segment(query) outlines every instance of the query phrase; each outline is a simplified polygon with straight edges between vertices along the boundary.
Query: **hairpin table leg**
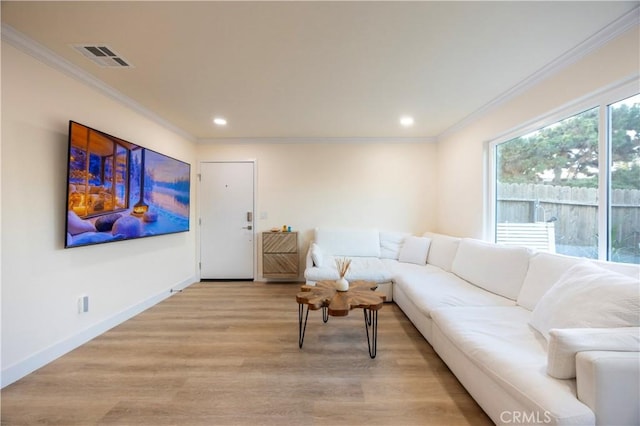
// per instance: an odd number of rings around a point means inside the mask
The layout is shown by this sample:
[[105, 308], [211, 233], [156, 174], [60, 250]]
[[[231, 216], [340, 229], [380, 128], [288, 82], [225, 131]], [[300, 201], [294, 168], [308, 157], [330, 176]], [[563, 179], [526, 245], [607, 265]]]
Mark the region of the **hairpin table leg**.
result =
[[[302, 348], [305, 333], [309, 310], [308, 305], [306, 310], [306, 314], [304, 313], [305, 309], [304, 308], [305, 304], [299, 304], [299, 348]], [[303, 321], [303, 316], [304, 318], [304, 324]]]
[[375, 358], [377, 350], [377, 336], [378, 314], [377, 310], [363, 309], [364, 315], [365, 326], [367, 335], [367, 340], [370, 358]]

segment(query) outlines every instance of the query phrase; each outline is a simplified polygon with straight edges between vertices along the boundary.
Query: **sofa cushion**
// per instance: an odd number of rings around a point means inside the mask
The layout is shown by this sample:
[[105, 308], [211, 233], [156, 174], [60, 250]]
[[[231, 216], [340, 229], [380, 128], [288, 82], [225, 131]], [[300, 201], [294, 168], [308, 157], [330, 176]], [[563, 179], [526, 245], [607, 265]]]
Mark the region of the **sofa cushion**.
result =
[[512, 306], [516, 303], [511, 300], [488, 292], [467, 282], [453, 274], [444, 271], [432, 265], [421, 266], [413, 264], [396, 262], [392, 268], [394, 275], [394, 285], [400, 288], [415, 305], [425, 316], [430, 317], [432, 310], [443, 307], [478, 306]]
[[429, 238], [425, 237], [407, 236], [400, 250], [398, 261], [406, 263], [413, 263], [419, 265], [425, 265], [427, 261], [427, 257], [431, 241]]
[[324, 266], [324, 259], [325, 255], [323, 250], [316, 243], [312, 243], [310, 250], [311, 255], [313, 263], [315, 266], [320, 267]]
[[578, 352], [591, 351], [617, 351], [640, 352], [640, 327], [621, 327], [619, 328], [586, 328], [564, 329], [553, 329], [549, 331], [550, 336], [548, 350], [547, 372], [550, 376], [561, 379], [576, 378], [576, 356]]
[[[585, 261], [585, 259], [557, 254], [539, 252], [532, 255], [529, 262], [529, 268], [522, 287], [517, 299], [518, 304], [532, 311], [538, 302], [542, 297], [558, 280], [568, 269], [577, 264]], [[589, 260], [589, 261], [603, 268], [633, 277], [640, 277], [640, 269], [639, 265]]]
[[452, 265], [452, 272], [473, 284], [499, 295], [516, 300], [521, 288], [528, 269], [529, 259], [531, 253], [528, 249], [521, 247], [509, 247], [473, 239], [466, 238], [461, 241]]
[[582, 425], [587, 424], [594, 424], [593, 412], [576, 398], [576, 380], [557, 380], [546, 373], [547, 354], [545, 339], [531, 329], [528, 323], [532, 312], [519, 306], [505, 307], [488, 307], [441, 308], [433, 311], [432, 315], [435, 339], [434, 348], [440, 353], [445, 351], [444, 345], [452, 345], [465, 355], [466, 361], [473, 364], [521, 404], [528, 413], [539, 413], [541, 423]]
[[556, 328], [563, 328], [634, 327], [640, 326], [640, 280], [611, 271], [606, 270], [588, 261], [584, 261], [575, 265], [566, 271], [553, 286], [539, 301], [532, 313], [531, 324], [538, 331], [548, 340], [550, 330]]
[[400, 251], [403, 244], [405, 238], [411, 235], [410, 233], [406, 232], [398, 232], [380, 231], [379, 235], [380, 241], [380, 256], [381, 258], [398, 260]]
[[539, 252], [534, 254], [530, 257], [528, 270], [524, 282], [517, 299], [518, 304], [532, 311], [540, 299], [570, 267], [585, 260], [579, 258], [547, 253]]
[[427, 263], [438, 267], [447, 272], [451, 272], [451, 267], [457, 251], [461, 239], [459, 238], [445, 235], [428, 232], [425, 232], [423, 236], [431, 239], [431, 242], [429, 252], [427, 259]]
[[635, 278], [640, 277], [640, 265], [636, 264], [622, 263], [600, 260], [588, 260], [592, 263], [605, 269]]
[[83, 245], [102, 243], [109, 241], [114, 241], [123, 239], [123, 236], [113, 236], [112, 234], [104, 232], [85, 232], [72, 236], [68, 232], [67, 237], [67, 246], [76, 245], [80, 246]]
[[[355, 280], [366, 280], [373, 281], [378, 283], [391, 281], [393, 277], [391, 271], [385, 267], [381, 259], [373, 257], [349, 257], [351, 264], [345, 278], [350, 281]], [[307, 268], [304, 273], [305, 278], [309, 281], [336, 280], [340, 277], [335, 262], [335, 257], [326, 255], [322, 267], [317, 267]]]
[[316, 228], [315, 233], [315, 242], [328, 254], [336, 256], [357, 256], [380, 257], [380, 243], [379, 232], [375, 230], [342, 229], [322, 228]]
[[81, 219], [73, 210], [69, 210], [67, 216], [67, 231], [70, 235], [74, 236], [86, 232], [95, 232], [96, 230], [95, 226], [89, 221]]

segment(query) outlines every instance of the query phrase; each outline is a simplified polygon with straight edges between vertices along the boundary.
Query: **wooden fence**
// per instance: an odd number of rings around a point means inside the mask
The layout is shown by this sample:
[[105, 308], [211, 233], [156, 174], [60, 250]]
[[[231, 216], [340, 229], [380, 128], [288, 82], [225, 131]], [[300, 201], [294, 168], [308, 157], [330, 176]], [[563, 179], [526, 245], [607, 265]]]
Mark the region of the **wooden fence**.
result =
[[[597, 206], [598, 193], [596, 189], [538, 184], [499, 184], [497, 190], [497, 222], [513, 222], [517, 223], [554, 221], [556, 243], [560, 245], [581, 246], [597, 246], [598, 225]], [[640, 240], [640, 190], [621, 190], [617, 189], [612, 191], [612, 239], [614, 248], [638, 253]]]

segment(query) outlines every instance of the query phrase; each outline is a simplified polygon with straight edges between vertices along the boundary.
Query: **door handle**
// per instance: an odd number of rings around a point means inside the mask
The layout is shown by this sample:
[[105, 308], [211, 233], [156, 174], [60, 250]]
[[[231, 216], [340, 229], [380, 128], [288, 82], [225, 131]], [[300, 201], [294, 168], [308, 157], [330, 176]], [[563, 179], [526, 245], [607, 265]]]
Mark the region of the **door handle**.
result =
[[249, 225], [245, 227], [242, 227], [242, 229], [245, 229], [252, 230], [252, 225]]

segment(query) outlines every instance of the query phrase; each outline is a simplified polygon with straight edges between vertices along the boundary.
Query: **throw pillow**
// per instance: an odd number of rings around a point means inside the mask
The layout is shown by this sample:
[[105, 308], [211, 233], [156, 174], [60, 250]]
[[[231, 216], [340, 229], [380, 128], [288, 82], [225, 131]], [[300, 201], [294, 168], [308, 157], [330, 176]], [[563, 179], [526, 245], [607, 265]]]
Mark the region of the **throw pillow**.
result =
[[111, 214], [104, 216], [102, 216], [97, 219], [95, 223], [96, 230], [99, 232], [110, 232], [112, 229], [114, 224], [122, 215], [118, 213], [113, 213], [115, 214]]
[[550, 338], [548, 348], [547, 374], [558, 379], [570, 379], [576, 377], [576, 353], [586, 351], [617, 351], [640, 352], [640, 327], [621, 327], [619, 328], [592, 328], [558, 329], [550, 330]]
[[143, 235], [143, 231], [140, 219], [130, 216], [124, 216], [120, 218], [113, 224], [112, 233], [115, 236], [120, 236], [123, 238], [135, 238], [139, 237]]
[[640, 280], [611, 271], [606, 270], [587, 261], [575, 265], [567, 270], [540, 300], [534, 309], [531, 316], [530, 325], [538, 331], [549, 341], [549, 330], [556, 328], [581, 328], [632, 327], [640, 326]]
[[428, 253], [431, 241], [431, 239], [424, 237], [410, 236], [405, 239], [400, 251], [398, 260], [401, 262], [418, 264], [419, 265], [425, 265], [427, 260]]
[[320, 267], [323, 265], [324, 261], [324, 255], [323, 251], [316, 243], [312, 243], [311, 250], [311, 255], [313, 263], [316, 267]]

